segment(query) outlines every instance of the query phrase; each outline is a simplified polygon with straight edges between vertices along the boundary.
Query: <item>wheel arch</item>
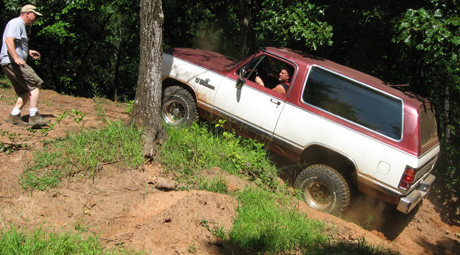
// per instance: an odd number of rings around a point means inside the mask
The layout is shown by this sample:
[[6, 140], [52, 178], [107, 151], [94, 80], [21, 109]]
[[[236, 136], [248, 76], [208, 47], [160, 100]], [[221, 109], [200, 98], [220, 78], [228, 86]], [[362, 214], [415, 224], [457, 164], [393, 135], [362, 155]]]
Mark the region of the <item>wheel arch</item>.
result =
[[196, 99], [196, 94], [192, 87], [188, 84], [184, 82], [177, 80], [173, 78], [168, 77], [162, 81], [162, 91], [163, 91], [168, 87], [174, 86], [178, 86], [181, 87], [189, 92], [194, 98], [194, 99], [196, 103], [197, 97]]
[[349, 183], [352, 187], [357, 187], [357, 177], [358, 169], [354, 160], [350, 157], [329, 147], [325, 146], [321, 144], [313, 144], [304, 149], [301, 155], [299, 163], [305, 167], [309, 165], [320, 164], [326, 165], [334, 169], [342, 175]]

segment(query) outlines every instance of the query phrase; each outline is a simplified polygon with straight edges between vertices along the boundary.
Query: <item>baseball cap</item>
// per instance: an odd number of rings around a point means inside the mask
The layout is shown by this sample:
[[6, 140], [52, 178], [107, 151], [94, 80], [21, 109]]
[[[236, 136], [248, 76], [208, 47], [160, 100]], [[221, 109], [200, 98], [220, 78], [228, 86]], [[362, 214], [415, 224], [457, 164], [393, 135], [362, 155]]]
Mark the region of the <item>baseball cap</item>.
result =
[[21, 10], [21, 13], [30, 12], [31, 12], [39, 16], [43, 16], [42, 14], [38, 12], [36, 7], [34, 5], [28, 4], [24, 6], [23, 6]]

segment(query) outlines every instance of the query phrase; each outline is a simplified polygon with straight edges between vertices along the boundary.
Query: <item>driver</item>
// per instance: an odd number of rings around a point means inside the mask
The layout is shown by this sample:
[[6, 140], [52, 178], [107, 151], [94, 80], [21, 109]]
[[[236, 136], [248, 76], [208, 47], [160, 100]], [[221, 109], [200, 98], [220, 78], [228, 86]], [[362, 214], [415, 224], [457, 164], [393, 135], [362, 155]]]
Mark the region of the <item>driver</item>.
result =
[[[290, 80], [292, 76], [293, 72], [291, 68], [287, 66], [286, 66], [280, 70], [278, 81], [279, 79], [280, 84], [279, 84], [272, 89], [274, 91], [282, 94], [286, 94], [287, 91], [289, 86]], [[259, 76], [256, 76], [255, 81], [258, 85], [265, 86], [264, 82], [263, 81]]]

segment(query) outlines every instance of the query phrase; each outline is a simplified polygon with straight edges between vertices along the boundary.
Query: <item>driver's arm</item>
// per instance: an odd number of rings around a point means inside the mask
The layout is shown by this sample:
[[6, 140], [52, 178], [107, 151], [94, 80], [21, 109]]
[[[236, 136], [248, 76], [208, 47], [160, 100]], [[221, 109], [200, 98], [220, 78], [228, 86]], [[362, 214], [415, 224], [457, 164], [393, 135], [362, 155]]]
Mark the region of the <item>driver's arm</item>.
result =
[[255, 82], [260, 85], [263, 86], [265, 86], [263, 80], [258, 76], [255, 77]]

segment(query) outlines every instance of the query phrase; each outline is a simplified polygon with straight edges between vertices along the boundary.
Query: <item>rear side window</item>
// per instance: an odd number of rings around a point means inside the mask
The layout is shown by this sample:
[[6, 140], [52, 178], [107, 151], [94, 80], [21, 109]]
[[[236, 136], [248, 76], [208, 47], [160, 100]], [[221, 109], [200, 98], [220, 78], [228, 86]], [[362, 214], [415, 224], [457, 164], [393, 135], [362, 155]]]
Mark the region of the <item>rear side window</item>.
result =
[[397, 140], [402, 139], [402, 101], [372, 88], [314, 65], [311, 69], [302, 97], [303, 101], [307, 103], [350, 121]]
[[420, 118], [420, 125], [421, 141], [422, 147], [427, 144], [434, 139], [438, 139], [437, 128], [437, 124], [434, 109], [430, 108], [422, 110], [419, 114]]

